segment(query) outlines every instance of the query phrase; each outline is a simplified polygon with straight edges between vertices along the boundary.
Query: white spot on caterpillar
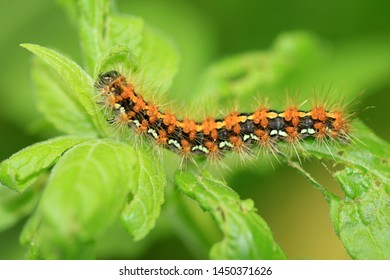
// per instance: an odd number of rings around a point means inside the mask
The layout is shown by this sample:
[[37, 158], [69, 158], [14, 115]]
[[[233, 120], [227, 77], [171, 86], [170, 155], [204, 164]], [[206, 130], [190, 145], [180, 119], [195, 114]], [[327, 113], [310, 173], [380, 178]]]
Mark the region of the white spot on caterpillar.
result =
[[158, 139], [158, 135], [156, 131], [157, 130], [152, 129], [154, 128], [149, 128], [147, 132], [148, 134], [152, 135], [153, 138]]
[[250, 134], [251, 139], [258, 141], [260, 140], [256, 135], [252, 134]]
[[314, 129], [310, 128], [309, 127], [308, 132], [310, 135], [316, 134], [315, 133], [316, 131]]
[[183, 149], [182, 148], [180, 144], [174, 139], [169, 139], [168, 144], [168, 145], [172, 145], [178, 149], [179, 150]]
[[191, 150], [192, 151], [200, 150], [202, 152], [206, 154], [210, 153], [209, 152], [209, 150], [205, 147], [202, 145], [196, 145], [198, 146], [194, 146]]
[[278, 134], [283, 137], [287, 137], [287, 133], [285, 131], [281, 130], [280, 130]]
[[251, 138], [251, 135], [244, 134], [246, 135], [243, 136], [243, 140], [244, 142]]
[[137, 120], [133, 120], [132, 122], [137, 126], [135, 127], [140, 127], [141, 125], [139, 121]]
[[222, 141], [224, 142], [219, 143], [219, 148], [221, 148], [221, 149], [225, 147], [226, 146], [232, 148], [235, 146], [231, 143], [227, 141]]

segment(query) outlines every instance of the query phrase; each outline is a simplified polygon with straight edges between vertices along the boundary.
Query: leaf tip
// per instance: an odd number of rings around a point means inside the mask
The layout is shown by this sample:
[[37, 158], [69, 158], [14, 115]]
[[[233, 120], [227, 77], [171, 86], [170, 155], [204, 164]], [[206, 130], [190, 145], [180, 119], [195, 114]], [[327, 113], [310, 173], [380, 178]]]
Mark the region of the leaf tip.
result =
[[21, 47], [29, 50], [33, 45], [34, 47], [34, 44], [28, 43], [22, 43], [18, 45]]

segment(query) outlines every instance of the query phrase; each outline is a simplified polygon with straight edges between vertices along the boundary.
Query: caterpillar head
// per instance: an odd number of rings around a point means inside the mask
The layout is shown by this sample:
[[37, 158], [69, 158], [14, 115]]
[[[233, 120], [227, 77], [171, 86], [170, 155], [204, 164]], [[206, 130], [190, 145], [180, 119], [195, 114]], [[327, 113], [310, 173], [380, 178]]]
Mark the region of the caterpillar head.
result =
[[95, 88], [100, 89], [104, 88], [105, 87], [111, 83], [121, 75], [116, 71], [114, 70], [106, 72], [104, 72], [100, 73], [97, 81], [95, 84]]

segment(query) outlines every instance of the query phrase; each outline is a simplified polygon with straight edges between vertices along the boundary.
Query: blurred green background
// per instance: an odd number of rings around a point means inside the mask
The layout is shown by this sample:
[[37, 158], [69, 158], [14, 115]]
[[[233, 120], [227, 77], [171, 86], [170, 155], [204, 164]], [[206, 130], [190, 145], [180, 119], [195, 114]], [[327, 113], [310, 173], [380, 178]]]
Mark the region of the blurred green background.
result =
[[[310, 32], [324, 44], [332, 63], [326, 67], [322, 80], [308, 80], [292, 86], [318, 87], [333, 83], [333, 87], [339, 89], [356, 90], [358, 101], [356, 108], [359, 117], [381, 137], [390, 141], [390, 131], [387, 127], [390, 94], [390, 2], [383, 0], [310, 1], [306, 0], [295, 1], [227, 0], [210, 1], [204, 0], [160, 0], [126, 1], [117, 1], [117, 12], [140, 15], [146, 22], [159, 28], [175, 42], [181, 54], [181, 64], [171, 92], [178, 98], [192, 89], [199, 77], [211, 63], [227, 57], [255, 50], [268, 50], [281, 34], [296, 30]], [[73, 13], [66, 13], [56, 1], [46, 0], [22, 1], [1, 1], [0, 8], [2, 12], [0, 41], [2, 66], [0, 78], [0, 160], [5, 159], [18, 150], [53, 134], [44, 124], [34, 106], [34, 89], [29, 72], [33, 56], [20, 47], [19, 43], [35, 43], [58, 50], [82, 64], [76, 27], [71, 21]], [[253, 198], [261, 216], [265, 218], [288, 257], [294, 259], [342, 259], [349, 258], [333, 231], [328, 214], [328, 206], [320, 193], [295, 171], [288, 167], [278, 166], [274, 172], [259, 174], [249, 168], [243, 169], [229, 178], [229, 184], [244, 198]], [[144, 241], [138, 244], [131, 243], [121, 229], [113, 227], [99, 247], [99, 258], [198, 258], [207, 256], [194, 253], [183, 230], [175, 230], [169, 222], [170, 208], [169, 204], [154, 232]], [[24, 249], [18, 244], [18, 237], [24, 221], [0, 234], [0, 259], [24, 258]], [[303, 165], [320, 181], [340, 195], [340, 191], [319, 162], [310, 160]], [[114, 248], [119, 246], [117, 254], [110, 253], [104, 248]], [[115, 245], [115, 240], [121, 240], [127, 244]]]

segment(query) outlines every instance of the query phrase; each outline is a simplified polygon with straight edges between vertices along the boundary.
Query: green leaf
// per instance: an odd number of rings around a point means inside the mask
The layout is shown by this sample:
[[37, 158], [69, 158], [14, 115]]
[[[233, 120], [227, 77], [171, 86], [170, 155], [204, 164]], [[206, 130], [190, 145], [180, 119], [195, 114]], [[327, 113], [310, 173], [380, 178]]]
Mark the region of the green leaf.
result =
[[142, 50], [141, 49], [141, 45], [143, 37], [144, 27], [144, 22], [142, 18], [134, 16], [124, 15], [111, 15], [108, 20], [108, 29], [105, 48], [108, 49], [108, 47], [119, 45], [124, 45], [130, 49], [134, 54], [138, 58]]
[[58, 258], [76, 258], [93, 257], [89, 254], [84, 256], [84, 249], [92, 250], [94, 240], [113, 223], [123, 205], [127, 193], [134, 184], [136, 158], [130, 146], [110, 140], [100, 140], [96, 139], [80, 144], [66, 152], [54, 167], [36, 213], [24, 230], [22, 237], [23, 243], [28, 243], [31, 247], [32, 255], [49, 259]]
[[211, 107], [218, 105], [236, 105], [228, 103], [233, 101], [240, 101], [240, 107], [244, 106], [252, 110], [253, 96], [259, 96], [260, 102], [265, 102], [265, 95], [273, 106], [285, 105], [283, 96], [299, 97], [301, 103], [306, 99], [312, 100], [313, 94], [321, 101], [340, 101], [338, 89], [342, 89], [342, 95], [345, 100], [351, 100], [363, 89], [367, 89], [367, 93], [373, 93], [378, 86], [387, 82], [390, 69], [390, 55], [389, 51], [390, 41], [386, 38], [363, 38], [357, 41], [342, 44], [336, 49], [327, 48], [327, 43], [320, 40], [309, 32], [288, 32], [280, 34], [273, 45], [269, 50], [246, 53], [231, 56], [215, 63], [208, 68], [196, 89], [194, 96], [209, 104], [210, 101], [215, 103]]
[[175, 181], [181, 191], [191, 198], [197, 201], [201, 207], [211, 215], [224, 235], [223, 240], [212, 247], [210, 254], [211, 259], [282, 259], [286, 258], [279, 246], [274, 240], [271, 231], [265, 222], [256, 212], [252, 200], [240, 200], [239, 195], [222, 182], [212, 178], [205, 171], [201, 176], [197, 176], [192, 173], [186, 172], [177, 172], [175, 176]]
[[195, 96], [199, 99], [207, 99], [207, 102], [214, 102], [217, 104], [225, 104], [230, 100], [237, 100], [237, 98], [250, 95], [255, 96], [257, 91], [265, 88], [271, 83], [270, 79], [276, 79], [273, 74], [273, 71], [270, 65], [272, 57], [263, 52], [253, 52], [224, 59], [216, 63], [207, 69], [196, 92]]
[[[96, 73], [114, 69], [119, 70], [130, 79], [129, 81], [135, 84], [138, 92], [141, 93], [147, 92], [151, 95], [160, 96], [166, 93], [171, 86], [177, 70], [179, 60], [177, 52], [172, 43], [167, 40], [165, 36], [150, 28], [143, 28], [141, 38], [139, 24], [135, 23], [137, 30], [131, 40], [124, 41], [123, 43], [110, 47], [106, 53], [102, 54], [96, 68]], [[117, 24], [123, 24], [124, 19]], [[116, 21], [114, 16], [112, 24]], [[138, 41], [142, 38], [142, 44]], [[132, 24], [132, 19], [129, 24]]]
[[387, 75], [390, 71], [390, 42], [389, 37], [380, 35], [376, 36], [372, 34], [374, 36], [362, 36], [354, 39], [350, 38], [346, 40], [342, 44], [338, 44], [337, 49], [327, 61], [324, 67], [317, 67], [316, 71], [316, 75], [312, 75], [314, 79], [307, 81], [313, 84], [320, 84], [326, 81], [332, 81], [333, 88], [342, 89], [343, 97], [347, 96], [351, 98], [355, 98], [357, 93], [364, 91], [365, 97], [369, 94], [378, 93], [378, 89], [387, 85], [389, 80]]
[[139, 63], [137, 60], [137, 58], [130, 48], [126, 46], [122, 45], [117, 45], [112, 47], [105, 53], [101, 57], [96, 66], [96, 72], [99, 73], [106, 71], [114, 70], [120, 65], [132, 73], [136, 73], [139, 68]]
[[[297, 79], [301, 85], [303, 81], [298, 79], [303, 71], [307, 77], [307, 69], [312, 69], [312, 65], [317, 65], [324, 60], [324, 54], [317, 39], [313, 36], [309, 34], [301, 32], [294, 32], [280, 35], [271, 50], [261, 51], [256, 51], [240, 54], [226, 58], [211, 65], [204, 75], [196, 91], [195, 96], [208, 104], [214, 101], [215, 106], [220, 104], [225, 105], [235, 105], [230, 102], [240, 100], [240, 106], [245, 106], [251, 110], [253, 106], [253, 97], [259, 96], [259, 93], [266, 96], [271, 101], [279, 99], [281, 94], [287, 89], [293, 89], [291, 82]], [[306, 92], [300, 91], [300, 97], [311, 96]], [[265, 98], [260, 97], [260, 102], [265, 102]]]
[[16, 191], [22, 192], [34, 182], [38, 176], [52, 167], [60, 158], [65, 151], [74, 146], [87, 140], [86, 138], [70, 137], [58, 137], [46, 141], [35, 144], [24, 149], [13, 155], [8, 159], [4, 161], [0, 164], [0, 183]]
[[[142, 68], [137, 79], [138, 84], [145, 86], [148, 91], [156, 95], [165, 94], [171, 86], [178, 67], [179, 59], [178, 53], [173, 44], [173, 43], [166, 39], [168, 38], [156, 30], [149, 27], [144, 29], [142, 41], [142, 51], [139, 62]], [[146, 81], [147, 85], [144, 85]]]
[[110, 1], [104, 0], [80, 0], [79, 3], [80, 17], [79, 28], [81, 44], [86, 63], [86, 68], [88, 73], [92, 74], [98, 59], [104, 48], [104, 42], [107, 30], [107, 20], [110, 10]]
[[37, 89], [36, 93], [38, 102], [37, 106], [39, 110], [45, 117], [58, 130], [68, 134], [91, 136], [97, 136], [91, 119], [85, 112], [81, 105], [72, 93], [70, 88], [48, 65], [37, 59], [34, 64], [32, 70], [33, 79]]
[[[345, 191], [347, 187], [350, 191], [344, 199], [334, 197], [330, 202], [331, 216], [334, 227], [337, 234], [340, 238], [348, 253], [355, 259], [390, 259], [390, 186], [389, 182], [379, 180], [374, 176], [368, 172], [362, 172], [357, 169], [347, 168], [341, 171], [336, 172], [335, 176], [338, 181]], [[351, 193], [355, 197], [350, 197]]]
[[166, 184], [166, 179], [162, 164], [156, 152], [152, 153], [141, 148], [138, 152], [138, 167], [136, 181], [131, 191], [132, 195], [129, 202], [122, 211], [121, 217], [122, 223], [129, 232], [134, 238], [134, 240], [139, 240], [145, 237], [154, 226], [156, 221], [160, 214], [160, 210], [161, 206], [164, 201], [164, 188]]
[[352, 128], [351, 135], [352, 138], [350, 143], [346, 145], [338, 144], [335, 142], [313, 145], [313, 143], [303, 143], [303, 148], [318, 158], [328, 158], [344, 165], [372, 173], [378, 179], [384, 182], [389, 182], [390, 174], [390, 144], [376, 136], [366, 125], [359, 121], [355, 121], [351, 123]]
[[147, 92], [154, 95], [158, 95], [165, 94], [170, 87], [177, 70], [177, 65], [179, 61], [177, 51], [164, 35], [149, 27], [145, 28], [142, 19], [134, 16], [112, 15], [108, 15], [109, 11], [109, 7], [101, 1], [93, 1], [83, 0], [81, 3], [81, 37], [88, 67], [88, 69], [94, 69], [94, 75], [98, 75], [101, 72], [115, 69], [120, 70], [126, 75], [131, 74], [130, 81], [136, 85], [137, 91], [142, 93]]
[[96, 67], [102, 59], [102, 55], [112, 48], [118, 45], [125, 46], [130, 49], [132, 53], [138, 57], [141, 50], [140, 43], [141, 45], [143, 26], [143, 20], [139, 17], [123, 15], [110, 15], [109, 1], [99, 0], [82, 0], [80, 3], [80, 36], [82, 43], [82, 47], [86, 61], [88, 72], [96, 76], [102, 71], [113, 70], [111, 69], [103, 69], [100, 67]]
[[70, 99], [77, 100], [82, 107], [84, 112], [89, 115], [92, 120], [96, 131], [101, 135], [107, 135], [107, 129], [106, 122], [101, 114], [98, 114], [98, 110], [92, 94], [94, 91], [93, 85], [94, 83], [91, 79], [75, 62], [56, 52], [47, 48], [32, 44], [22, 44], [21, 46], [27, 49], [36, 55], [54, 69], [57, 73], [72, 90], [66, 92], [71, 94]]
[[20, 220], [27, 215], [33, 210], [37, 203], [39, 198], [39, 193], [34, 189], [29, 189], [22, 193], [18, 193], [5, 187], [0, 185], [0, 232], [14, 225]]
[[343, 165], [342, 169], [333, 174], [345, 194], [345, 198], [339, 198], [331, 193], [313, 179], [303, 170], [298, 168], [311, 182], [315, 186], [323, 192], [330, 205], [331, 218], [336, 233], [340, 238], [349, 254], [356, 259], [390, 259], [390, 253], [390, 145], [375, 135], [362, 122], [352, 122], [354, 128], [356, 141], [344, 146], [335, 144], [331, 147], [332, 143], [325, 145], [305, 145], [306, 149], [319, 158], [329, 158]]
[[[44, 258], [40, 251], [44, 251], [42, 247], [43, 242], [40, 246], [35, 245], [34, 242], [37, 241], [38, 243], [45, 239], [45, 236], [43, 236], [42, 231], [41, 220], [38, 214], [36, 213], [30, 216], [30, 217], [24, 226], [23, 230], [19, 238], [21, 244], [29, 244], [30, 246], [28, 253], [28, 257], [31, 259], [40, 259]], [[51, 247], [51, 242], [44, 246]]]
[[115, 69], [120, 65], [120, 68], [124, 69], [132, 74], [137, 73], [139, 66], [139, 56], [141, 52], [141, 46], [144, 23], [142, 19], [134, 16], [112, 16], [107, 19], [108, 31], [106, 34], [105, 43], [103, 50], [94, 69], [95, 69], [95, 76], [104, 71], [109, 71]]

